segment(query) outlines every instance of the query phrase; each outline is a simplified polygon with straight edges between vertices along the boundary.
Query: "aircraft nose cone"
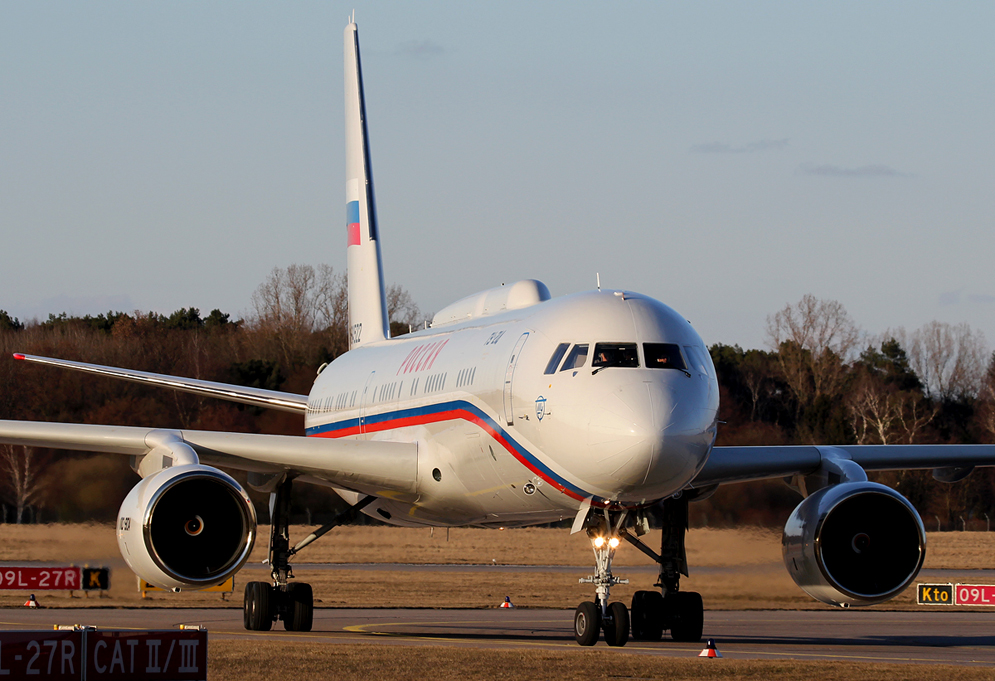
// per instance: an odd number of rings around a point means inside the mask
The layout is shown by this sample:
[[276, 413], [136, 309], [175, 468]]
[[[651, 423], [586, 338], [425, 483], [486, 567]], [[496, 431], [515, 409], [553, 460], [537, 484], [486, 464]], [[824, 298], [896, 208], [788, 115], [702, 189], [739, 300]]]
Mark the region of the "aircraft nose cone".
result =
[[671, 385], [640, 382], [619, 386], [592, 417], [588, 429], [588, 445], [594, 453], [601, 483], [616, 490], [620, 501], [640, 501], [669, 495], [682, 488], [693, 476], [708, 450], [703, 434], [710, 426], [695, 401]]

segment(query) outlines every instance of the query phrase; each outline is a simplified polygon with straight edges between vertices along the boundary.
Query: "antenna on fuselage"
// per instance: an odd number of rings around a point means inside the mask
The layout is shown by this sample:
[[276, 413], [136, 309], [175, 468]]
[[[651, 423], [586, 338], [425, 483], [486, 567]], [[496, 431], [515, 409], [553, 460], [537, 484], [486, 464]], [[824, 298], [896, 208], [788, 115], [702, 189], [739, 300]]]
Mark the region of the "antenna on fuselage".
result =
[[599, 291], [601, 290], [600, 275], [600, 273], [596, 273], [597, 289]]

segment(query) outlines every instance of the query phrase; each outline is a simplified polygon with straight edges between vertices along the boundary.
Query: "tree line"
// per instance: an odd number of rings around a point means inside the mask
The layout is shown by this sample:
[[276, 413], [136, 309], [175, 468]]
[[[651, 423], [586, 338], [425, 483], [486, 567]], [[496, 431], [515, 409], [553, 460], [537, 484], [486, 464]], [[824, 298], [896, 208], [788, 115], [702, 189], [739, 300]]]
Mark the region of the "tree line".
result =
[[[241, 320], [215, 309], [203, 316], [198, 308], [182, 308], [170, 314], [110, 312], [94, 316], [50, 315], [46, 321], [21, 322], [0, 309], [0, 418], [133, 425], [300, 435], [300, 416], [12, 361], [11, 353], [18, 352], [307, 394], [319, 367], [347, 350], [347, 280], [327, 266], [294, 265], [275, 269], [252, 295], [252, 311]], [[913, 331], [895, 329], [873, 338], [862, 331], [839, 303], [807, 296], [768, 317], [766, 349], [748, 349], [716, 343], [710, 349], [722, 394], [718, 445], [950, 443], [995, 442], [995, 361], [981, 332], [967, 326], [933, 322]], [[4, 522], [112, 520], [122, 498], [137, 480], [126, 458], [0, 445], [0, 498]], [[897, 488], [918, 508], [929, 529], [986, 529], [986, 515], [995, 517], [995, 489], [992, 469], [980, 469], [956, 484], [938, 483], [927, 470], [877, 474], [871, 477]], [[713, 496], [690, 507], [693, 525], [782, 524], [800, 497], [782, 482], [765, 482], [723, 486]], [[425, 318], [407, 291], [396, 285], [388, 289], [388, 311], [393, 337], [423, 325]], [[294, 501], [298, 521], [316, 520], [339, 509], [339, 498], [322, 488], [301, 485]], [[260, 518], [266, 518], [265, 499], [258, 497]]]
[[[767, 348], [744, 350], [738, 346], [714, 345], [710, 350], [720, 385], [721, 407], [717, 445], [860, 444], [966, 444], [995, 442], [995, 354], [989, 352], [983, 333], [966, 324], [954, 325], [933, 321], [911, 332], [899, 327], [872, 338], [862, 331], [840, 303], [807, 296], [767, 317]], [[927, 471], [872, 473], [870, 479], [895, 487], [914, 504], [929, 529], [985, 529], [995, 517], [995, 470], [982, 467], [957, 484], [940, 483]], [[692, 520], [701, 523], [751, 522], [776, 525], [782, 523], [799, 498], [779, 481], [722, 487], [712, 498], [692, 506]]]

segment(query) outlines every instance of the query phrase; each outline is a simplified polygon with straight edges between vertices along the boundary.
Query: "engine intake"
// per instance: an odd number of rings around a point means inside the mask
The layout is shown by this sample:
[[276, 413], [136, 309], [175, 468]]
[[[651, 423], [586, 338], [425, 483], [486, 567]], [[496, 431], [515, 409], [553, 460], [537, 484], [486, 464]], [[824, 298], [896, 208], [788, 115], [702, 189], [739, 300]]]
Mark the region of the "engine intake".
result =
[[168, 589], [203, 588], [223, 582], [245, 563], [254, 544], [256, 532], [256, 516], [251, 502], [239, 484], [220, 470], [204, 465], [184, 465], [165, 469], [141, 481], [126, 497], [119, 512], [117, 532], [121, 551], [132, 570], [149, 583]]
[[871, 605], [889, 600], [905, 589], [916, 578], [925, 557], [925, 530], [917, 511], [902, 495], [886, 486], [869, 482], [852, 482], [826, 487], [808, 497], [793, 511], [785, 526], [782, 541], [784, 562], [795, 583], [811, 596], [824, 603], [846, 607], [852, 605]]

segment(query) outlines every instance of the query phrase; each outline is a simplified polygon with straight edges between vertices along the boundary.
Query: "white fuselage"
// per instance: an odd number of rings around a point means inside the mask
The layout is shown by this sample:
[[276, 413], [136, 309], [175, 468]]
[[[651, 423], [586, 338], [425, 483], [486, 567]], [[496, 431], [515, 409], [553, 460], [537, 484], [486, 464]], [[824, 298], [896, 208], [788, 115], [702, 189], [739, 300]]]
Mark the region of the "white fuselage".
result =
[[[574, 517], [585, 498], [595, 505], [641, 506], [683, 490], [704, 464], [715, 438], [719, 394], [713, 367], [701, 338], [684, 318], [658, 301], [630, 292], [598, 291], [581, 293], [359, 347], [334, 360], [317, 378], [310, 394], [305, 424], [307, 436], [415, 442], [418, 446], [418, 482], [415, 496], [380, 499], [366, 511], [394, 524], [441, 525], [524, 525]], [[597, 343], [636, 345], [639, 366], [592, 367]], [[679, 347], [687, 369], [648, 366], [647, 343]], [[588, 345], [586, 361], [563, 370], [576, 345]], [[569, 344], [551, 370], [549, 362], [560, 344]]]

